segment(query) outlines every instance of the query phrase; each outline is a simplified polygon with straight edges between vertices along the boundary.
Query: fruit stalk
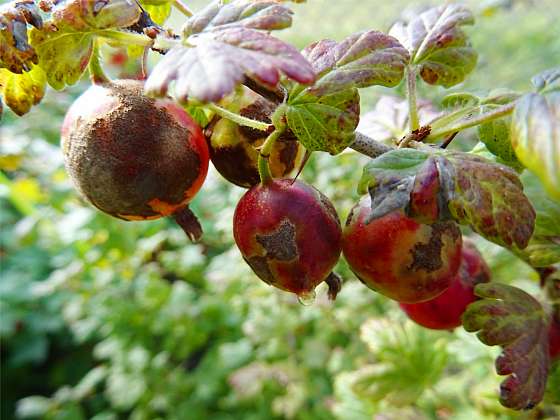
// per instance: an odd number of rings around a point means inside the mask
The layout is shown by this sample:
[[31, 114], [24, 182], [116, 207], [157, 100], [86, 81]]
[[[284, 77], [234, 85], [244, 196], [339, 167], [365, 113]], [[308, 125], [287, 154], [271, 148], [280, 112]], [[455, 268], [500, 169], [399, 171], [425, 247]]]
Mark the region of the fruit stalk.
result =
[[268, 161], [274, 145], [277, 139], [281, 136], [285, 129], [285, 124], [280, 124], [267, 138], [264, 143], [260, 151], [258, 161], [258, 169], [262, 185], [265, 185], [269, 183], [273, 180], [273, 177], [270, 170]]
[[99, 40], [95, 38], [93, 45], [93, 50], [88, 69], [90, 74], [90, 78], [92, 83], [97, 85], [111, 82], [109, 78], [104, 71], [102, 65], [100, 61], [100, 55]]
[[255, 120], [250, 118], [244, 117], [236, 113], [230, 111], [213, 103], [209, 103], [205, 106], [216, 114], [222, 117], [230, 120], [241, 126], [246, 126], [257, 130], [264, 131], [268, 131], [273, 125], [264, 122]]
[[414, 68], [409, 66], [406, 71], [407, 85], [407, 95], [409, 111], [409, 117], [410, 131], [413, 132], [419, 128], [419, 119], [417, 106], [416, 95], [416, 72]]

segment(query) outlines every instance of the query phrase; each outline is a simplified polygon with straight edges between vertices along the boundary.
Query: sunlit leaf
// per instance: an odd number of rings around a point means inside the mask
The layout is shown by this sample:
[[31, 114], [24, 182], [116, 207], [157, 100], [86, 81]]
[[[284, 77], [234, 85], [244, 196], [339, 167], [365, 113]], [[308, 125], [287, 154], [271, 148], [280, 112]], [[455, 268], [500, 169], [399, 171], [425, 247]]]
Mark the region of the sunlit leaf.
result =
[[212, 2], [202, 10], [190, 18], [185, 25], [183, 29], [184, 36], [187, 36], [205, 31], [209, 31], [213, 29], [221, 29], [228, 26], [241, 26], [246, 28], [266, 30], [272, 30], [283, 29], [291, 26], [292, 22], [292, 12], [284, 6], [273, 1], [257, 1], [235, 0], [225, 4], [221, 1], [217, 0]]
[[32, 67], [31, 71], [20, 74], [16, 74], [11, 72], [6, 69], [0, 69], [0, 95], [8, 107], [19, 116], [23, 115], [29, 111], [33, 105], [38, 104], [42, 99], [44, 95], [46, 86], [46, 76], [42, 68], [36, 65]]
[[133, 25], [139, 18], [141, 14], [141, 10], [138, 4], [135, 0], [91, 0], [87, 1], [79, 0], [69, 0], [60, 3], [55, 7], [52, 13], [52, 23], [56, 26], [63, 26], [74, 30], [83, 32], [87, 31], [126, 27]]
[[496, 361], [496, 370], [499, 375], [510, 375], [502, 382], [500, 392], [500, 402], [506, 407], [518, 410], [532, 408], [543, 399], [549, 368], [548, 341], [548, 317], [539, 302], [522, 290], [514, 287], [497, 283], [476, 285], [475, 294], [483, 299], [470, 304], [463, 316], [463, 324], [465, 329], [470, 332], [478, 331], [477, 336], [485, 344], [490, 346], [499, 345], [504, 349]]
[[514, 111], [511, 129], [512, 145], [519, 160], [539, 177], [551, 197], [560, 200], [560, 92], [553, 92], [545, 96], [533, 93], [528, 94], [519, 99]]
[[477, 60], [477, 53], [471, 46], [461, 26], [474, 24], [474, 17], [471, 11], [462, 5], [449, 4], [430, 9], [418, 15], [407, 24], [399, 22], [391, 29], [390, 34], [396, 37], [410, 51], [412, 64], [419, 65], [420, 75], [426, 83], [450, 87], [462, 82], [465, 78], [475, 67]]
[[247, 75], [265, 85], [273, 87], [277, 85], [280, 79], [280, 72], [293, 79], [302, 83], [311, 83], [314, 79], [314, 73], [310, 65], [295, 48], [265, 33], [239, 26], [232, 26], [218, 31], [204, 32], [196, 36], [194, 48], [184, 46], [172, 48], [154, 69], [146, 83], [146, 90], [149, 94], [165, 95], [171, 82], [175, 82], [174, 96], [183, 103], [190, 97], [202, 102], [215, 102], [231, 92]]
[[160, 25], [164, 24], [169, 17], [171, 13], [172, 7], [172, 1], [165, 1], [160, 4], [152, 4], [148, 1], [145, 0], [141, 2], [145, 11], [149, 14], [151, 19], [156, 23]]

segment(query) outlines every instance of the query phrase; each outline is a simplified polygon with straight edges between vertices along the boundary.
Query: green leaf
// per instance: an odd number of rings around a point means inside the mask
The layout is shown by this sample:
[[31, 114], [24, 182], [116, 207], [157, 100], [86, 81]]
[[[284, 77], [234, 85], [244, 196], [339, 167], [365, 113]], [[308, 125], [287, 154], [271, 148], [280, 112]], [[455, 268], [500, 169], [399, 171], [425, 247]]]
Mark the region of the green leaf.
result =
[[462, 318], [465, 330], [472, 332], [478, 331], [477, 336], [481, 342], [489, 346], [500, 345], [504, 350], [496, 361], [496, 370], [499, 375], [510, 375], [501, 383], [500, 402], [506, 407], [518, 410], [532, 408], [542, 400], [545, 390], [549, 367], [548, 344], [548, 317], [539, 302], [522, 290], [511, 286], [495, 283], [477, 285], [474, 293], [482, 299], [469, 305]]
[[68, 85], [73, 85], [80, 79], [87, 67], [93, 50], [93, 35], [89, 33], [76, 32], [68, 28], [57, 28], [53, 26], [45, 26], [42, 31], [34, 29], [30, 30], [30, 40], [31, 44], [36, 50], [39, 56], [39, 64], [46, 74], [49, 85], [58, 90], [62, 90]]
[[38, 59], [35, 51], [28, 42], [27, 23], [41, 29], [43, 23], [39, 10], [34, 2], [26, 1], [14, 1], [0, 6], [0, 69], [5, 68], [14, 73], [20, 74], [24, 71], [29, 71], [33, 64], [38, 64]]
[[525, 193], [535, 208], [536, 214], [535, 229], [528, 246], [523, 250], [516, 253], [534, 267], [546, 267], [560, 262], [560, 222], [560, 202], [551, 199], [546, 193], [538, 178], [530, 172], [525, 172], [521, 177], [524, 187]]
[[411, 63], [419, 66], [420, 75], [425, 82], [436, 85], [441, 85], [448, 88], [462, 82], [465, 78], [476, 66], [477, 58], [477, 53], [471, 46], [461, 26], [474, 24], [474, 17], [472, 12], [462, 5], [449, 4], [429, 9], [418, 15], [407, 24], [400, 22], [394, 25], [389, 34], [395, 36], [409, 50], [411, 57]]
[[[517, 167], [521, 165], [516, 156], [511, 143], [511, 134], [510, 130], [511, 122], [511, 117], [504, 117], [504, 118], [493, 120], [478, 126], [478, 134], [481, 142], [483, 142], [491, 153], [499, 157], [503, 162], [507, 162], [508, 166]], [[481, 114], [496, 108], [498, 106], [489, 105], [481, 107]]]
[[171, 13], [172, 7], [171, 5], [172, 1], [170, 0], [165, 1], [160, 4], [150, 4], [149, 0], [143, 0], [141, 3], [146, 11], [154, 22], [159, 25], [163, 25], [169, 17]]
[[409, 59], [408, 53], [397, 40], [378, 31], [368, 31], [354, 34], [339, 43], [331, 40], [323, 40], [312, 44], [302, 51], [302, 55], [310, 62], [317, 77], [314, 84], [307, 87], [295, 84], [291, 86], [288, 100], [287, 123], [300, 142], [310, 151], [325, 151], [335, 155], [345, 149], [354, 139], [354, 133], [359, 121], [359, 95], [356, 89], [374, 85], [395, 86], [400, 82], [404, 74], [404, 69]]
[[42, 99], [45, 93], [46, 83], [46, 75], [41, 67], [34, 65], [30, 71], [19, 74], [12, 73], [6, 69], [0, 69], [0, 95], [3, 99], [8, 107], [19, 116], [26, 114], [30, 110], [32, 106], [38, 104]]
[[443, 98], [441, 103], [444, 108], [463, 108], [469, 106], [478, 105], [480, 102], [480, 98], [473, 94], [466, 92], [455, 92], [447, 95]]
[[548, 69], [534, 76], [531, 81], [538, 93], [543, 94], [560, 90], [560, 67], [556, 67], [554, 68]]
[[325, 151], [334, 155], [339, 153], [352, 143], [355, 136], [354, 132], [359, 122], [359, 94], [356, 88], [353, 88], [322, 96], [320, 97], [306, 96], [288, 103], [286, 114], [288, 126], [305, 148], [310, 151]]
[[539, 177], [549, 195], [560, 202], [560, 92], [553, 92], [545, 96], [538, 94], [530, 93], [522, 97], [516, 105], [512, 119], [512, 145], [519, 160]]

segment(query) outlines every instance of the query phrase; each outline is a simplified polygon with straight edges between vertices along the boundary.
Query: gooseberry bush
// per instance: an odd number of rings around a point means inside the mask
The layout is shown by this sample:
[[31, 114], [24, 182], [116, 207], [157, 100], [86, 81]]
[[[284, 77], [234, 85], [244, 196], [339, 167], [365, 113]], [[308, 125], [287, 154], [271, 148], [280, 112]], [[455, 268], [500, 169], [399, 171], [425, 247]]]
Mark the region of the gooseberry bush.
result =
[[[476, 334], [483, 344], [503, 348], [495, 362], [496, 374], [506, 376], [500, 387], [500, 404], [514, 410], [533, 409], [548, 395], [558, 402], [558, 379], [548, 380], [560, 351], [560, 306], [558, 268], [560, 261], [560, 68], [544, 69], [531, 79], [533, 90], [524, 92], [500, 86], [489, 92], [452, 92], [437, 104], [418, 97], [419, 86], [451, 88], [461, 84], [476, 68], [477, 54], [469, 40], [467, 27], [474, 24], [474, 14], [462, 4], [444, 4], [398, 20], [387, 33], [369, 29], [338, 40], [318, 40], [300, 51], [272, 34], [291, 25], [293, 15], [285, 1], [261, 0], [212, 1], [202, 10], [192, 12], [182, 1], [148, 0], [37, 1], [25, 0], [9, 2], [0, 8], [0, 92], [3, 104], [21, 116], [42, 101], [47, 85], [59, 91], [76, 83], [88, 72], [92, 86], [69, 107], [60, 134], [65, 167], [80, 195], [99, 210], [122, 220], [139, 221], [171, 216], [194, 242], [205, 233], [189, 205], [196, 194], [203, 194], [209, 160], [230, 183], [247, 189], [233, 214], [233, 234], [239, 253], [257, 277], [273, 287], [296, 294], [302, 304], [312, 304], [320, 282], [328, 285], [328, 298], [335, 300], [346, 280], [333, 271], [341, 256], [364, 286], [361, 293], [379, 293], [397, 302], [413, 321], [429, 329], [462, 329]], [[351, 150], [369, 157], [356, 190], [363, 196], [342, 224], [330, 199], [315, 187], [297, 179], [312, 154], [338, 155]], [[540, 275], [542, 292], [538, 297], [492, 277], [483, 256], [466, 237], [472, 232], [512, 252]], [[102, 49], [123, 47], [141, 63], [137, 80], [112, 80], [106, 75]], [[355, 380], [354, 387], [373, 397], [413, 402], [418, 391], [388, 389], [376, 371]], [[385, 87], [405, 94], [383, 97], [372, 112], [360, 115], [360, 91]], [[164, 27], [172, 7], [186, 16], [180, 31]], [[470, 150], [462, 146], [460, 134], [474, 127], [479, 143]], [[152, 69], [148, 69], [148, 55], [162, 56]], [[367, 333], [386, 334], [378, 324]]]

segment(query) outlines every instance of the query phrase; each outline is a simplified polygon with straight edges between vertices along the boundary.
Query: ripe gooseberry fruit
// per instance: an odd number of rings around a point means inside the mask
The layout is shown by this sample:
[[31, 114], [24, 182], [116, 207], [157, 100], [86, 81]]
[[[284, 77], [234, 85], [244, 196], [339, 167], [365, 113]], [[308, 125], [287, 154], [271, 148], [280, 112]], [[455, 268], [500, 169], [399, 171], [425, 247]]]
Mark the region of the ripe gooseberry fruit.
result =
[[331, 271], [337, 262], [341, 252], [341, 227], [337, 213], [328, 198], [315, 188], [303, 182], [287, 179], [275, 180], [252, 187], [240, 200], [235, 210], [233, 228], [235, 241], [244, 259], [260, 279], [269, 284], [283, 290], [295, 293], [303, 301], [313, 297], [315, 288], [321, 281], [326, 281], [329, 286], [329, 295], [333, 300], [340, 288], [340, 281]]
[[[241, 187], [248, 188], [260, 182], [257, 163], [259, 154], [257, 148], [261, 146], [267, 137], [267, 133], [248, 127], [239, 125], [227, 119], [216, 116], [205, 131], [207, 137], [211, 160], [218, 172], [230, 182]], [[290, 130], [286, 130], [275, 143], [268, 159], [269, 166], [272, 176], [276, 178], [288, 177], [302, 162], [305, 155], [305, 150]], [[219, 105], [242, 116], [256, 120], [271, 123], [270, 118], [277, 105], [243, 86], [234, 93], [223, 99]]]
[[173, 215], [191, 239], [198, 239], [202, 232], [199, 224], [187, 205], [202, 186], [208, 170], [209, 155], [206, 143], [200, 127], [180, 106], [168, 99], [153, 99], [143, 95], [143, 82], [130, 80], [121, 80], [98, 85], [93, 85], [75, 101], [67, 112], [61, 131], [62, 147], [67, 170], [80, 193], [92, 204], [105, 213], [124, 220], [147, 220]]
[[427, 328], [434, 329], [448, 330], [462, 325], [461, 317], [468, 305], [478, 299], [474, 293], [474, 289], [477, 284], [489, 282], [491, 274], [487, 265], [480, 253], [470, 241], [463, 241], [460, 269], [452, 280], [450, 287], [434, 299], [424, 302], [413, 304], [400, 303], [400, 307], [404, 310], [410, 319]]
[[448, 288], [460, 265], [462, 240], [460, 230], [454, 222], [439, 222], [432, 224], [421, 224], [403, 214], [403, 210], [397, 210], [366, 223], [371, 213], [370, 197], [366, 196], [353, 208], [347, 219], [343, 234], [343, 253], [351, 269], [366, 286], [388, 297], [400, 302], [415, 303], [433, 299]]
[[556, 311], [559, 313], [553, 314], [549, 328], [549, 350], [550, 358], [554, 361], [558, 359], [560, 360], [560, 312]]

